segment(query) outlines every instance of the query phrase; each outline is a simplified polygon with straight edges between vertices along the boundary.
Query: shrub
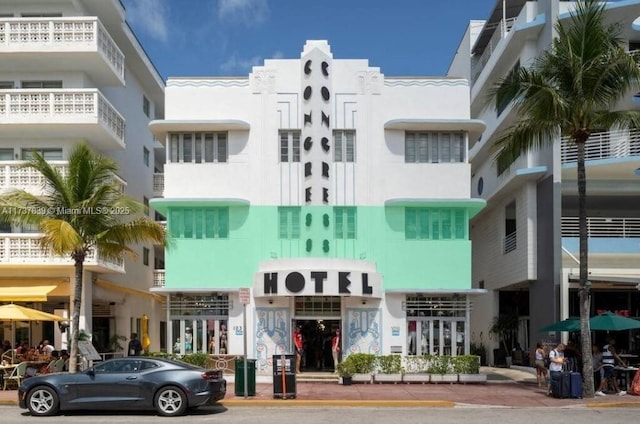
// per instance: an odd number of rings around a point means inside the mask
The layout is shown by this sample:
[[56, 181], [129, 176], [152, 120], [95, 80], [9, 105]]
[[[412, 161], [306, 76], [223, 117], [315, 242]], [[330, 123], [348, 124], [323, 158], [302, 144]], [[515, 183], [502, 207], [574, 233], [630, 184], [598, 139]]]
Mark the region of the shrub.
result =
[[348, 364], [352, 369], [354, 374], [372, 374], [375, 368], [376, 357], [374, 354], [358, 353], [353, 353], [346, 358], [343, 362]]
[[428, 365], [430, 361], [431, 356], [427, 355], [421, 356], [404, 356], [405, 366], [404, 368], [406, 373], [415, 373], [413, 374], [422, 373], [427, 373], [428, 369]]
[[376, 366], [378, 370], [381, 374], [397, 374], [403, 372], [402, 363], [402, 359], [400, 355], [396, 354], [390, 354], [376, 357]]
[[338, 364], [338, 366], [337, 371], [340, 377], [352, 377], [355, 372], [354, 369], [353, 364], [350, 362], [346, 360]]
[[479, 374], [480, 358], [475, 355], [459, 355], [461, 356], [452, 357], [453, 371], [458, 374]]
[[452, 356], [431, 356], [427, 372], [431, 374], [448, 374], [453, 372]]
[[208, 363], [209, 355], [205, 353], [194, 353], [192, 354], [186, 354], [183, 356], [178, 358], [178, 360], [194, 365], [204, 368], [206, 368]]

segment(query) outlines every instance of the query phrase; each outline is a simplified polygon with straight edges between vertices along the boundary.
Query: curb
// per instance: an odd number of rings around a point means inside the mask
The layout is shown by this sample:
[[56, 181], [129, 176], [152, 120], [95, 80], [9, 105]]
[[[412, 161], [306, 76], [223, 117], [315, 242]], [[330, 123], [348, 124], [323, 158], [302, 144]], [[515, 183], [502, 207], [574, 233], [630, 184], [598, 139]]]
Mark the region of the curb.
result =
[[636, 402], [627, 402], [621, 401], [623, 402], [589, 402], [584, 405], [588, 408], [640, 408], [640, 403]]
[[337, 407], [427, 407], [452, 408], [456, 406], [456, 403], [451, 401], [427, 400], [302, 400], [292, 399], [288, 401], [275, 399], [273, 400], [253, 400], [235, 399], [233, 400], [225, 400], [218, 402], [224, 406], [232, 406], [236, 407], [241, 406], [252, 407], [256, 407], [260, 406], [265, 407], [270, 406], [303, 407], [314, 406]]

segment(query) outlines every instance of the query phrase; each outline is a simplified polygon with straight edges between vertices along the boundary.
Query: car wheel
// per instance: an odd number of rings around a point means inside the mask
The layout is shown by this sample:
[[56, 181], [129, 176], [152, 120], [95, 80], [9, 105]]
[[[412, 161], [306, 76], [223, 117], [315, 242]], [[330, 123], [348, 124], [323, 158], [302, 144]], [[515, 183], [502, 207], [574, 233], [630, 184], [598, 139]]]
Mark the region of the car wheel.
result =
[[181, 415], [187, 410], [187, 400], [183, 391], [176, 387], [170, 386], [161, 388], [156, 394], [154, 404], [158, 413], [164, 416], [176, 416]]
[[59, 409], [59, 399], [57, 394], [54, 389], [46, 386], [37, 386], [28, 393], [26, 404], [31, 414], [35, 416], [49, 416], [57, 413]]

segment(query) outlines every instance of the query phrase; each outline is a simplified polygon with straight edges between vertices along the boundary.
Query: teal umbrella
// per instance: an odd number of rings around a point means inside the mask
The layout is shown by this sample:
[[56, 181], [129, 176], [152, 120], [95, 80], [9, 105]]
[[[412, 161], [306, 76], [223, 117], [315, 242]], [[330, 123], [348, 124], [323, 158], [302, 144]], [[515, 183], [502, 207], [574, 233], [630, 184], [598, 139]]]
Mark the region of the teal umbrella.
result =
[[611, 312], [604, 312], [603, 314], [596, 316], [590, 318], [590, 326], [591, 330], [616, 331], [635, 329], [640, 328], [640, 321], [615, 314]]
[[549, 325], [541, 328], [539, 331], [541, 332], [560, 331], [568, 331], [566, 332], [580, 331], [580, 322], [579, 318], [571, 317], [566, 319]]

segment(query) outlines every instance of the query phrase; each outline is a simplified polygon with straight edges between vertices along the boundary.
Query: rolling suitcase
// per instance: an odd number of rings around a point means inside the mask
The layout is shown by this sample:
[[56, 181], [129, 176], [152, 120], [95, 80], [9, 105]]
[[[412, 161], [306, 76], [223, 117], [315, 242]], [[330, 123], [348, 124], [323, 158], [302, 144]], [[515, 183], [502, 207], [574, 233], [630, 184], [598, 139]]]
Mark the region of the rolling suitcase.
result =
[[552, 396], [556, 398], [569, 398], [571, 395], [571, 380], [569, 372], [561, 372], [559, 373], [553, 373], [555, 374], [551, 379], [551, 388]]
[[570, 384], [570, 398], [582, 398], [582, 375], [577, 372], [566, 372], [569, 374]]

